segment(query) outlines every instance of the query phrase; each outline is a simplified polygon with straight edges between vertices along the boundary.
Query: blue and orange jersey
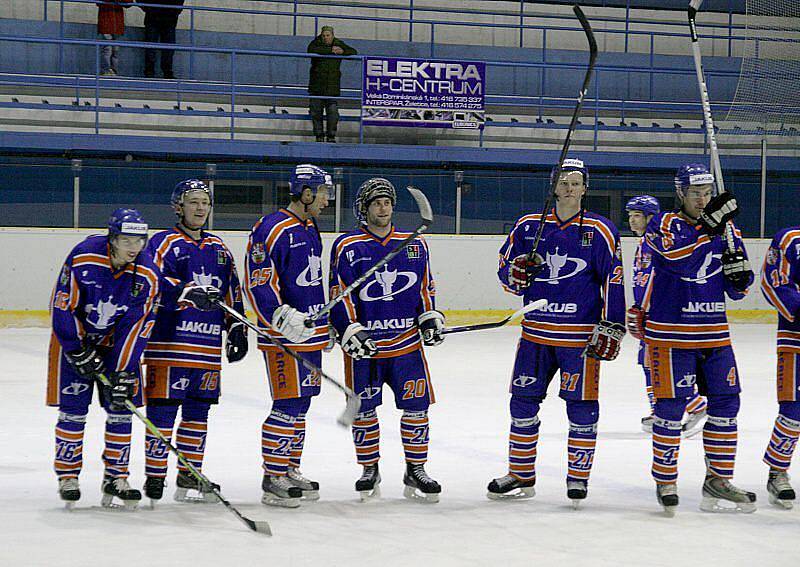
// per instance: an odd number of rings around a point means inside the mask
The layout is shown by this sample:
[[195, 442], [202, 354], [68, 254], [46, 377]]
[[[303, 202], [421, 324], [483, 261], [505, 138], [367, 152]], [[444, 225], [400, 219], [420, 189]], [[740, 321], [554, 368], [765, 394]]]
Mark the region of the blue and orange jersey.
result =
[[148, 243], [148, 249], [162, 276], [162, 293], [153, 331], [144, 356], [145, 363], [156, 366], [174, 366], [217, 370], [221, 369], [222, 331], [227, 329], [232, 319], [219, 310], [203, 311], [190, 307], [179, 307], [176, 303], [177, 293], [185, 284], [193, 282], [200, 285], [213, 285], [219, 289], [226, 303], [240, 313], [244, 314], [241, 286], [232, 254], [220, 238], [211, 233], [202, 231], [200, 240], [196, 241], [178, 227], [155, 233]]
[[624, 278], [619, 233], [611, 221], [595, 213], [583, 211], [569, 219], [559, 220], [554, 209], [547, 215], [538, 251], [547, 264], [526, 289], [520, 290], [511, 286], [508, 278], [510, 265], [514, 258], [531, 252], [542, 214], [527, 214], [518, 220], [500, 250], [498, 276], [504, 289], [510, 293], [522, 296], [525, 304], [544, 297], [549, 302], [545, 307], [527, 313], [522, 324], [522, 338], [533, 342], [562, 347], [585, 347], [596, 323], [602, 319], [625, 325]]
[[91, 235], [81, 242], [70, 252], [58, 276], [50, 306], [54, 341], [51, 345], [51, 353], [60, 356], [61, 351], [69, 353], [89, 345], [98, 346], [109, 370], [130, 372], [139, 375], [140, 359], [153, 325], [153, 310], [159, 291], [160, 272], [145, 248], [134, 262], [117, 271], [111, 266], [109, 237], [102, 235]]
[[[435, 284], [430, 270], [429, 251], [425, 241], [421, 236], [412, 240], [405, 249], [369, 278], [334, 308], [331, 313], [331, 321], [340, 336], [351, 323], [359, 322], [366, 328], [379, 350], [375, 358], [391, 358], [417, 350], [422, 347], [416, 317], [426, 311], [435, 309]], [[410, 233], [398, 231], [393, 227], [385, 238], [378, 237], [364, 227], [338, 237], [331, 250], [330, 293], [333, 298], [388, 254], [401, 241], [408, 237]]]
[[777, 310], [779, 316], [778, 329], [778, 350], [783, 351], [800, 353], [800, 304], [800, 225], [781, 230], [774, 237], [765, 257], [761, 278], [761, 289], [768, 302]]
[[[290, 343], [271, 327], [273, 312], [279, 305], [286, 304], [307, 315], [313, 315], [326, 304], [322, 270], [322, 241], [314, 219], [302, 220], [287, 209], [280, 210], [261, 218], [253, 227], [248, 241], [245, 265], [245, 288], [248, 299], [257, 315], [259, 326], [271, 335], [297, 350], [313, 351], [322, 349], [329, 339], [326, 315], [317, 320], [314, 335], [304, 343], [297, 345]], [[265, 349], [270, 346], [269, 341], [259, 337], [259, 348]]]
[[[635, 305], [641, 306], [644, 300], [644, 296], [652, 273], [652, 252], [647, 244], [644, 235], [640, 239], [635, 252], [632, 268], [632, 290]], [[641, 340], [638, 355], [638, 364], [645, 365], [645, 355], [644, 341]]]
[[[723, 236], [710, 236], [678, 212], [667, 211], [653, 217], [648, 225], [645, 237], [652, 254], [651, 276], [643, 294], [642, 306], [648, 313], [645, 328], [645, 340], [648, 344], [674, 348], [711, 348], [731, 345], [726, 314], [725, 295], [736, 301], [748, 293], [735, 290], [723, 275], [721, 257], [727, 246]], [[740, 231], [733, 226], [734, 246], [746, 254]]]

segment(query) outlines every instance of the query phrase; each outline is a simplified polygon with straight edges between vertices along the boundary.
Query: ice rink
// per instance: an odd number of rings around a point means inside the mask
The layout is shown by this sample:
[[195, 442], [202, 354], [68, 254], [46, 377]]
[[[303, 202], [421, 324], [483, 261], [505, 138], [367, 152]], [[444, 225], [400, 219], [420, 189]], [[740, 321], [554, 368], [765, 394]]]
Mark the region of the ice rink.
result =
[[[389, 402], [381, 411], [383, 499], [361, 504], [352, 486], [359, 474], [349, 433], [335, 424], [344, 402], [332, 388], [326, 386], [310, 410], [303, 472], [321, 483], [321, 500], [291, 511], [260, 505], [260, 427], [269, 406], [262, 358], [253, 350], [243, 362], [224, 368], [222, 403], [212, 412], [204, 471], [246, 516], [271, 522], [274, 538], [249, 533], [223, 506], [173, 503], [174, 460], [171, 464], [167, 496], [154, 511], [144, 504], [135, 512], [100, 509], [101, 452], [104, 411], [93, 406], [87, 427], [84, 468], [80, 479], [83, 496], [76, 511], [67, 512], [58, 498], [52, 464], [55, 409], [44, 406], [47, 329], [0, 329], [0, 385], [3, 391], [0, 418], [0, 565], [188, 565], [353, 566], [378, 567], [428, 565], [670, 565], [800, 565], [800, 510], [779, 510], [768, 504], [765, 488], [767, 467], [760, 461], [776, 415], [774, 326], [734, 325], [733, 334], [743, 389], [735, 483], [758, 493], [758, 511], [751, 515], [706, 514], [698, 510], [704, 468], [701, 437], [683, 441], [680, 457], [680, 510], [674, 519], [665, 518], [656, 502], [650, 473], [650, 438], [640, 431], [639, 420], [648, 411], [641, 372], [635, 363], [636, 343], [627, 337], [619, 360], [605, 364], [602, 371], [600, 433], [588, 498], [581, 510], [573, 510], [565, 495], [567, 428], [564, 407], [554, 388], [543, 405], [535, 499], [498, 503], [485, 499], [486, 482], [506, 472], [508, 380], [519, 328], [448, 336], [443, 346], [427, 351], [438, 402], [432, 407], [429, 473], [444, 486], [440, 504], [426, 505], [402, 499], [402, 452], [398, 429], [399, 414]], [[130, 482], [139, 489], [143, 482], [143, 426], [135, 419]], [[324, 362], [331, 375], [342, 377], [339, 348]]]

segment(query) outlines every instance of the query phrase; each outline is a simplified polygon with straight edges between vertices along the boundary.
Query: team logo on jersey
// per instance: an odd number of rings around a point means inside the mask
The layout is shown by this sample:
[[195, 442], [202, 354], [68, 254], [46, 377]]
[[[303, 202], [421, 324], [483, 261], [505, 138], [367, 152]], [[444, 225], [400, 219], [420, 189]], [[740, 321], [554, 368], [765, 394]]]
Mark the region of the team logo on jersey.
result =
[[266, 257], [264, 246], [264, 243], [259, 242], [252, 244], [251, 251], [251, 258], [254, 263], [263, 263]]
[[185, 376], [174, 382], [171, 386], [172, 389], [180, 391], [185, 391], [189, 384], [189, 379]]
[[406, 249], [408, 259], [418, 259], [421, 257], [420, 246], [419, 244], [409, 244]]
[[381, 387], [368, 387], [357, 395], [361, 399], [371, 399], [378, 396], [381, 392]]
[[309, 258], [309, 264], [297, 277], [295, 283], [301, 287], [311, 287], [321, 285], [322, 277], [322, 261], [320, 257], [312, 254]]
[[85, 383], [73, 381], [67, 386], [62, 389], [61, 392], [66, 395], [78, 395], [88, 390], [89, 389], [89, 385]]
[[616, 247], [615, 253], [615, 257], [621, 262], [622, 262], [622, 250], [620, 244], [618, 240]]
[[[360, 299], [364, 301], [369, 302], [381, 300], [386, 301], [393, 301], [393, 296], [397, 295], [410, 288], [416, 283], [418, 278], [416, 273], [407, 271], [389, 270], [388, 265], [381, 271], [375, 272], [374, 279], [362, 288], [359, 294]], [[380, 291], [381, 295], [376, 296], [371, 294], [370, 290], [375, 288], [377, 283], [380, 287]]]
[[513, 379], [512, 384], [519, 387], [524, 387], [532, 385], [537, 382], [538, 378], [533, 376], [530, 376], [525, 374], [521, 374]]
[[217, 253], [217, 264], [220, 265], [226, 265], [227, 261], [227, 257], [226, 253], [222, 250], [218, 250]]
[[200, 285], [210, 285], [215, 287], [221, 290], [222, 284], [222, 280], [218, 276], [211, 274], [206, 274], [204, 265], [201, 269], [201, 273], [192, 272], [192, 279], [195, 284]]
[[111, 324], [112, 320], [118, 312], [124, 312], [128, 310], [128, 306], [123, 305], [121, 306], [113, 303], [113, 295], [110, 295], [107, 301], [99, 301], [96, 306], [92, 304], [87, 305], [85, 309], [87, 313], [87, 321], [99, 330], [107, 329]]
[[547, 252], [545, 260], [550, 273], [547, 277], [543, 275], [536, 278], [536, 281], [545, 281], [552, 285], [557, 285], [559, 280], [567, 279], [579, 273], [587, 267], [587, 262], [580, 258], [572, 258], [565, 254], [559, 254], [559, 249], [557, 246], [554, 254]]
[[650, 253], [646, 253], [641, 255], [641, 269], [646, 270], [644, 269], [648, 269], [651, 266], [652, 262], [652, 256]]
[[581, 246], [584, 247], [592, 247], [594, 233], [593, 231], [589, 231], [587, 232], [583, 232], [582, 235]]
[[138, 296], [141, 292], [143, 290], [144, 284], [143, 282], [135, 282], [132, 289], [131, 294], [134, 297], [138, 297]]
[[719, 265], [711, 272], [710, 269], [714, 259], [721, 259], [722, 255], [711, 252], [708, 252], [697, 273], [695, 278], [685, 277], [680, 278], [684, 281], [700, 284], [707, 284], [708, 279], [722, 271], [722, 265], [720, 261]]
[[697, 380], [696, 379], [696, 374], [686, 374], [676, 382], [676, 387], [691, 387], [695, 385]]
[[65, 264], [62, 269], [60, 277], [60, 285], [64, 286], [67, 285], [68, 281], [69, 281], [70, 269], [69, 265]]
[[779, 251], [773, 247], [769, 247], [766, 257], [766, 263], [769, 265], [774, 265], [778, 262], [779, 256]]

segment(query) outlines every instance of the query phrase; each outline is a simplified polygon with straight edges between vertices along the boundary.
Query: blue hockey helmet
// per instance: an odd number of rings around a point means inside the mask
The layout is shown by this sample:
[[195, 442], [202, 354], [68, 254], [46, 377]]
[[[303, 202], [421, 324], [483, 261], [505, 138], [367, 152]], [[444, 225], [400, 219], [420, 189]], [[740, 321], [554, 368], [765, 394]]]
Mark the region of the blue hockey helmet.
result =
[[715, 180], [714, 176], [706, 165], [698, 163], [692, 163], [681, 166], [675, 174], [674, 180], [676, 191], [681, 198], [685, 197], [685, 192], [690, 186], [709, 185], [715, 186]]
[[332, 201], [335, 197], [335, 193], [331, 175], [323, 169], [311, 164], [302, 164], [296, 166], [291, 176], [290, 183], [290, 195], [294, 197], [300, 197], [306, 187], [310, 188], [315, 198], [318, 190], [323, 189], [327, 192], [328, 199]]
[[362, 224], [366, 224], [367, 211], [370, 203], [374, 200], [381, 197], [386, 197], [390, 199], [392, 206], [396, 205], [397, 198], [395, 188], [391, 182], [384, 178], [377, 177], [369, 179], [360, 185], [353, 206], [353, 213], [356, 218]]
[[118, 208], [112, 214], [108, 222], [108, 233], [110, 237], [115, 237], [121, 235], [142, 237], [146, 239], [148, 235], [148, 226], [141, 215], [137, 210], [128, 208]]
[[647, 215], [657, 215], [660, 211], [660, 205], [658, 201], [655, 197], [648, 195], [641, 195], [631, 198], [627, 203], [625, 209], [627, 211], [639, 211]]
[[[585, 187], [588, 189], [589, 185], [589, 177], [588, 168], [582, 160], [574, 158], [565, 158], [561, 166], [561, 172], [568, 172], [577, 171], [582, 174]], [[550, 180], [552, 184], [555, 180], [556, 173], [559, 167], [555, 166], [551, 171]]]
[[213, 196], [209, 187], [206, 183], [198, 179], [193, 178], [181, 181], [175, 185], [171, 196], [170, 203], [175, 206], [179, 206], [182, 205], [187, 194], [193, 192], [202, 192], [207, 194], [212, 205], [213, 203]]

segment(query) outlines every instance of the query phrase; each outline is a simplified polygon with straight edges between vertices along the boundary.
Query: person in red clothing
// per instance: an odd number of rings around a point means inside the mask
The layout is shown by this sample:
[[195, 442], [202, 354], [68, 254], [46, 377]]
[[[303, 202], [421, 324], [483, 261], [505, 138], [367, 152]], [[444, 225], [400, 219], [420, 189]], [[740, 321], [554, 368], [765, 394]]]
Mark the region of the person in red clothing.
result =
[[[124, 34], [124, 9], [129, 7], [133, 0], [106, 0], [98, 3], [98, 34], [101, 39], [109, 41], [116, 40]], [[117, 75], [119, 47], [115, 45], [103, 45], [100, 50], [100, 75]]]

